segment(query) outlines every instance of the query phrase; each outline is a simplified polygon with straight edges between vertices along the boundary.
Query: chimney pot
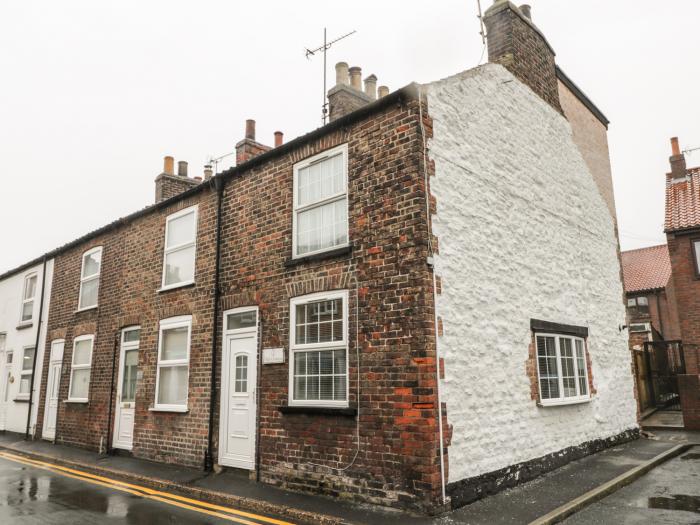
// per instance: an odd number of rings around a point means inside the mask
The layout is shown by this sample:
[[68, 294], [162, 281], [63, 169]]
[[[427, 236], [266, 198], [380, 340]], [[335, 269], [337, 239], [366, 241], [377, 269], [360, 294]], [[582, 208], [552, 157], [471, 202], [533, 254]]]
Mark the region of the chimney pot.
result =
[[358, 91], [362, 91], [362, 81], [361, 79], [362, 71], [360, 67], [356, 66], [349, 68], [350, 80], [351, 86]]
[[377, 96], [377, 79], [376, 75], [372, 74], [364, 79], [365, 94], [371, 98], [372, 100], [376, 100]]
[[255, 140], [255, 120], [251, 119], [247, 119], [246, 121], [246, 125], [245, 136], [246, 139]]
[[171, 156], [165, 156], [164, 159], [164, 164], [163, 173], [167, 174], [168, 175], [174, 175], [174, 158]]
[[283, 143], [283, 132], [279, 131], [275, 131], [274, 134], [274, 146], [277, 147], [281, 146]]
[[185, 161], [179, 161], [178, 164], [178, 176], [185, 177], [189, 176], [188, 175], [188, 163]]
[[378, 97], [381, 98], [389, 94], [389, 88], [386, 86], [379, 86], [378, 91]]
[[212, 165], [207, 163], [204, 167], [204, 179], [207, 180], [211, 178], [213, 174]]
[[676, 156], [681, 154], [680, 149], [678, 137], [673, 137], [671, 138], [672, 152], [672, 156]]
[[335, 67], [336, 71], [336, 85], [349, 85], [349, 75], [348, 64], [345, 62], [338, 62]]
[[524, 5], [519, 6], [519, 8], [521, 12], [528, 20], [532, 21], [531, 12], [531, 6], [527, 4], [522, 4]]

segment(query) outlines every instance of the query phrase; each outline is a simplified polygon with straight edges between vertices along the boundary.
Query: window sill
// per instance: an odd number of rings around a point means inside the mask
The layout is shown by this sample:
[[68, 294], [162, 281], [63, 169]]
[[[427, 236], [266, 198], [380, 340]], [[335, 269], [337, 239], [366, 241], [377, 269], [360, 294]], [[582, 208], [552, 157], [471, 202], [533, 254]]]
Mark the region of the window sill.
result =
[[195, 281], [187, 281], [189, 282], [180, 283], [163, 287], [162, 287], [155, 292], [158, 294], [170, 291], [189, 287], [193, 287], [196, 284]]
[[16, 326], [16, 330], [22, 330], [31, 328], [33, 326], [33, 322], [24, 322], [26, 323], [21, 323]]
[[300, 257], [287, 259], [284, 263], [284, 267], [292, 267], [300, 264], [334, 258], [338, 258], [352, 254], [352, 245], [348, 245], [332, 249], [327, 251]]
[[354, 407], [331, 407], [309, 406], [298, 406], [279, 406], [277, 410], [283, 414], [296, 414], [317, 415], [344, 416], [355, 417], [357, 414], [357, 409]]
[[98, 307], [98, 305], [94, 305], [89, 307], [79, 308], [73, 312], [76, 314], [85, 312], [93, 310], [96, 310]]
[[544, 408], [556, 406], [563, 406], [579, 404], [587, 403], [591, 401], [590, 396], [585, 398], [579, 398], [568, 400], [558, 400], [538, 401], [537, 404], [540, 407]]
[[62, 401], [64, 402], [62, 403], [69, 404], [76, 404], [81, 405], [79, 404], [87, 405], [89, 402], [89, 400], [75, 399], [67, 399]]
[[151, 412], [160, 412], [183, 413], [188, 413], [189, 409], [186, 407], [179, 408], [173, 407], [174, 408], [162, 407], [150, 407], [148, 410]]
[[29, 401], [29, 397], [17, 397], [13, 399], [14, 402], [23, 403], [28, 403]]

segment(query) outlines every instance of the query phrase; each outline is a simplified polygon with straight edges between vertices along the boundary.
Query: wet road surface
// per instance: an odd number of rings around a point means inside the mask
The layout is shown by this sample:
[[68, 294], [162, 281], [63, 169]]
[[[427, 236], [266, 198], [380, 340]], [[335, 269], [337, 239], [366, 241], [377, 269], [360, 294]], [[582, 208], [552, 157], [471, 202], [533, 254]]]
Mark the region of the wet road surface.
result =
[[563, 522], [569, 525], [598, 524], [682, 524], [700, 524], [700, 447], [695, 447], [655, 468], [638, 480], [574, 515]]
[[[199, 508], [196, 503], [185, 503], [181, 501], [172, 501], [162, 495], [138, 495], [140, 491], [112, 485], [107, 481], [102, 481], [83, 479], [78, 475], [63, 473], [0, 457], [0, 524], [91, 524], [100, 523], [160, 525], [183, 524], [222, 524], [241, 523], [253, 525], [265, 525], [287, 523], [270, 518], [229, 514], [225, 511]], [[196, 509], [182, 508], [182, 504]]]

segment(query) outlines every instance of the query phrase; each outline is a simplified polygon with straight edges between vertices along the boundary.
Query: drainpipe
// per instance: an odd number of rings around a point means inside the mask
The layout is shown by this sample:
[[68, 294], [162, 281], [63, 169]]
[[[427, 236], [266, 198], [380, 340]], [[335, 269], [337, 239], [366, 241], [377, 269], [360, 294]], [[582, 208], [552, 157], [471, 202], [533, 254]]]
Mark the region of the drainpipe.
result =
[[120, 339], [120, 333], [118, 332], [115, 336], [114, 340], [113, 351], [112, 368], [111, 373], [109, 402], [108, 415], [107, 437], [107, 441], [105, 449], [107, 456], [114, 450], [111, 445], [112, 441], [112, 425], [113, 397], [115, 380], [116, 356]]
[[216, 395], [216, 357], [218, 349], [218, 323], [219, 317], [220, 281], [221, 221], [224, 188], [225, 186], [223, 177], [219, 175], [212, 178], [217, 194], [217, 201], [215, 255], [214, 294], [212, 333], [211, 337], [212, 341], [212, 350], [210, 386], [211, 393], [209, 409], [208, 443], [204, 461], [204, 469], [208, 471], [212, 469], [214, 464], [213, 455], [213, 438], [214, 410]]
[[27, 421], [26, 425], [25, 440], [29, 439], [29, 435], [33, 402], [34, 385], [37, 357], [39, 349], [40, 338], [42, 321], [45, 289], [46, 269], [46, 255], [44, 255], [42, 265], [42, 282], [40, 298], [40, 306], [37, 324], [37, 328], [32, 367], [30, 386]]

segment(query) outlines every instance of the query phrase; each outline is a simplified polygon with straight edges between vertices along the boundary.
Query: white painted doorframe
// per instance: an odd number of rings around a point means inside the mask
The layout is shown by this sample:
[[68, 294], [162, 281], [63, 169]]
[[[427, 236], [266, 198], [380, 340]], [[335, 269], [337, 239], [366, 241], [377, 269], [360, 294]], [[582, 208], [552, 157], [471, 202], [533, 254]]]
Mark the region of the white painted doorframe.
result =
[[61, 379], [62, 364], [65, 342], [62, 338], [51, 342], [50, 359], [47, 380], [45, 406], [43, 424], [42, 438], [46, 440], [55, 440], [60, 381]]
[[[259, 319], [258, 306], [232, 309], [223, 313], [222, 353], [218, 460], [221, 465], [251, 470], [255, 468], [255, 457], [257, 428], [257, 380], [259, 352], [258, 347], [258, 335]], [[228, 328], [229, 315], [254, 313], [255, 321], [253, 325], [242, 328]], [[245, 366], [245, 381], [235, 374]], [[232, 419], [236, 417], [245, 419]]]
[[12, 364], [6, 361], [8, 355], [12, 355], [12, 350], [7, 350], [4, 352], [0, 352], [0, 426], [0, 430], [6, 430], [7, 409], [10, 402], [9, 395], [10, 382], [9, 381], [12, 371]]
[[[113, 447], [126, 450], [133, 450], [133, 434], [135, 418], [135, 387], [128, 392], [129, 399], [122, 399], [125, 393], [124, 386], [124, 380], [133, 379], [135, 385], [138, 366], [138, 355], [140, 343], [140, 326], [132, 326], [122, 329], [120, 337], [120, 346], [118, 375], [114, 417]], [[136, 363], [127, 362], [127, 353], [135, 355]], [[126, 377], [125, 371], [126, 365], [130, 367], [129, 373], [130, 377]], [[127, 340], [127, 334], [135, 334], [135, 339]]]

